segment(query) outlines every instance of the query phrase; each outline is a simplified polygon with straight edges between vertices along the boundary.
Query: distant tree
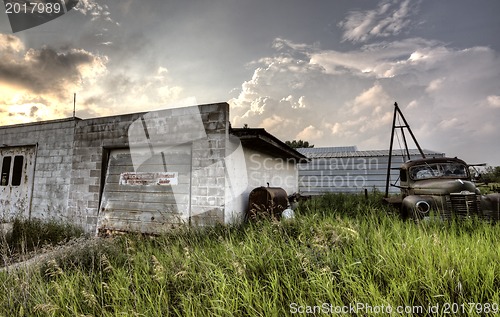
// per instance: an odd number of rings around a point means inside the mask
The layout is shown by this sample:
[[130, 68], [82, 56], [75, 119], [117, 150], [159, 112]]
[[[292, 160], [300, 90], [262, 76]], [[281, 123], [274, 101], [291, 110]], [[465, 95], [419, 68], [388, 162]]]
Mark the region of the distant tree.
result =
[[249, 128], [248, 124], [245, 123], [243, 126], [244, 129], [248, 129]]
[[492, 167], [494, 166], [488, 166], [481, 174], [481, 180], [486, 183], [500, 183], [500, 166]]
[[313, 148], [314, 146], [315, 145], [310, 145], [308, 141], [298, 140], [294, 140], [292, 141], [285, 141], [285, 145], [286, 144], [292, 148], [296, 149], [297, 148]]

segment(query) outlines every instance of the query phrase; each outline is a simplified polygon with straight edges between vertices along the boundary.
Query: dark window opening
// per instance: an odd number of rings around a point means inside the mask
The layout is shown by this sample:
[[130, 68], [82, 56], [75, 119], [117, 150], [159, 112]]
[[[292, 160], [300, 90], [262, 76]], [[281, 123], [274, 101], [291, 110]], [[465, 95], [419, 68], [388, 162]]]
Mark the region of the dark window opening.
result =
[[16, 156], [15, 155], [14, 160], [12, 175], [12, 186], [17, 186], [21, 185], [22, 177], [24, 158], [23, 156]]
[[1, 174], [0, 185], [3, 186], [7, 186], [9, 183], [10, 172], [11, 160], [12, 160], [11, 156], [6, 156], [3, 158], [2, 165]]
[[401, 182], [405, 182], [407, 181], [407, 177], [406, 170], [404, 169], [400, 169], [400, 180]]

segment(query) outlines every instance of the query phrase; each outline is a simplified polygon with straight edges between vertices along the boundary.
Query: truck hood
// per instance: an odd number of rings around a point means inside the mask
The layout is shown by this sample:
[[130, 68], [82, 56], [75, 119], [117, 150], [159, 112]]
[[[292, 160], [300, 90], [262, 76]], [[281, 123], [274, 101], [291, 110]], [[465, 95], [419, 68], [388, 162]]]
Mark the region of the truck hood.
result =
[[425, 195], [443, 195], [451, 193], [456, 193], [465, 192], [476, 193], [476, 188], [475, 184], [470, 181], [459, 179], [429, 179], [427, 180], [423, 180], [418, 182], [413, 185], [414, 194]]

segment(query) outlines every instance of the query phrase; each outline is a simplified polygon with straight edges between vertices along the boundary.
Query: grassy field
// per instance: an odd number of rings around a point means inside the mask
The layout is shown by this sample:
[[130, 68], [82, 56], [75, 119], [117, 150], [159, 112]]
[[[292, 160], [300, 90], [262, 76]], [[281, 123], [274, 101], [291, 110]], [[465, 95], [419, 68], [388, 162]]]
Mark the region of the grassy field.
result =
[[366, 200], [363, 196], [327, 195], [301, 205], [294, 220], [282, 222], [268, 221], [230, 227], [218, 227], [201, 230], [182, 229], [160, 237], [144, 237], [136, 235], [118, 236], [48, 263], [36, 270], [0, 273], [0, 316], [283, 316], [309, 312], [313, 315], [334, 315], [381, 316], [392, 310], [392, 315], [437, 316], [453, 315], [481, 316], [498, 311], [500, 300], [500, 226], [470, 219], [459, 223], [422, 223], [403, 222], [380, 203], [380, 197], [375, 195]]

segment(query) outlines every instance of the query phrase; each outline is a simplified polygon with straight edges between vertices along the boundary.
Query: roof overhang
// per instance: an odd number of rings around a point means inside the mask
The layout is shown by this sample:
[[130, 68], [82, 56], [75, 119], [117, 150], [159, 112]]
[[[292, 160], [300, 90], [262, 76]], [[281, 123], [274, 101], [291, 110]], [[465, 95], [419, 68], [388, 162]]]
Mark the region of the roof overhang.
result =
[[234, 128], [229, 132], [233, 135], [239, 138], [243, 146], [252, 149], [259, 151], [278, 158], [287, 159], [293, 159], [297, 161], [297, 163], [303, 161], [307, 161], [307, 157], [293, 149], [277, 138], [270, 134], [262, 128]]

